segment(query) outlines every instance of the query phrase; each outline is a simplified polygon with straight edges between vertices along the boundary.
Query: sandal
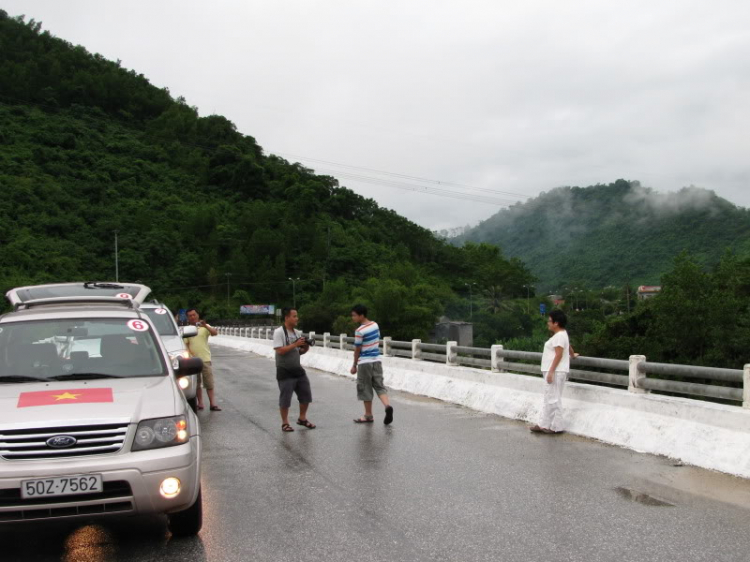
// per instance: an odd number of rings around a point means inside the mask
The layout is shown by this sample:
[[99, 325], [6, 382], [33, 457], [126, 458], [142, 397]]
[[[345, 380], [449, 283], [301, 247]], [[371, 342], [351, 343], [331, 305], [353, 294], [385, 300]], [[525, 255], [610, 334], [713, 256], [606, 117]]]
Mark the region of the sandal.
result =
[[312, 423], [308, 420], [306, 419], [304, 420], [298, 419], [296, 423], [309, 429], [315, 429], [316, 425]]
[[385, 412], [386, 414], [384, 419], [384, 423], [385, 425], [389, 425], [393, 420], [393, 407], [389, 406], [385, 408]]
[[374, 417], [372, 416], [364, 416], [353, 420], [355, 424], [356, 423], [362, 424], [366, 423], [373, 423], [374, 421]]
[[220, 407], [216, 406], [211, 406], [210, 409], [212, 411], [222, 411], [222, 409]]
[[198, 411], [200, 411], [204, 409], [204, 406], [200, 405], [198, 405], [197, 408]]
[[282, 425], [282, 432], [293, 432], [295, 431], [293, 427], [289, 424], [287, 423]]
[[536, 433], [544, 433], [544, 429], [542, 429], [539, 425], [536, 425], [529, 427], [529, 431]]

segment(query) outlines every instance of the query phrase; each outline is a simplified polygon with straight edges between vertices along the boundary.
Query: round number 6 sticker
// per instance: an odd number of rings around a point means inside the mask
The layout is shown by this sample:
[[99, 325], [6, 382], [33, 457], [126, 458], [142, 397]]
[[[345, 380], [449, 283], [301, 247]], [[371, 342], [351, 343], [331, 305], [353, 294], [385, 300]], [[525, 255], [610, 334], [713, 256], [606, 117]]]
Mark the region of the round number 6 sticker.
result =
[[132, 297], [130, 294], [126, 293], [120, 293], [115, 295], [116, 298], [129, 299], [133, 298]]
[[127, 326], [132, 330], [138, 332], [144, 332], [148, 330], [148, 325], [144, 321], [137, 319], [132, 319], [127, 322]]

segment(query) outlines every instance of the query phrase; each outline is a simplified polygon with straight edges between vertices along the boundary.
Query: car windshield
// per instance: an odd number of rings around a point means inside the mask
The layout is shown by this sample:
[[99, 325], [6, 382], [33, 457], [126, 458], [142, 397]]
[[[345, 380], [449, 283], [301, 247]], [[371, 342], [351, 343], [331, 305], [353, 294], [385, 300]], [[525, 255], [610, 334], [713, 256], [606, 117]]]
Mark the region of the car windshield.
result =
[[15, 322], [0, 325], [0, 378], [5, 380], [27, 378], [31, 380], [42, 379], [73, 378], [77, 375], [92, 377], [99, 375], [106, 377], [136, 377], [162, 375], [168, 373], [160, 349], [147, 322], [137, 319], [120, 318], [116, 319], [69, 319]]
[[173, 317], [170, 311], [165, 308], [142, 308], [141, 311], [148, 315], [160, 336], [173, 336], [178, 335], [177, 328]]

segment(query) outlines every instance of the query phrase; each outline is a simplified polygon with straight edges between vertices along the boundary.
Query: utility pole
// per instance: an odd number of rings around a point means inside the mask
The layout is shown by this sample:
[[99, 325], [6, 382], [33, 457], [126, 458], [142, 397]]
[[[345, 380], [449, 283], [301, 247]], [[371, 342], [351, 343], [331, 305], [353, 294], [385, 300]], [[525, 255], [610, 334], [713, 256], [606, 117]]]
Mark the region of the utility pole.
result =
[[473, 296], [472, 287], [477, 284], [475, 283], [465, 283], [465, 285], [469, 287], [470, 295], [470, 320], [474, 321], [473, 320]]
[[232, 274], [230, 273], [225, 273], [227, 281], [226, 280], [227, 292], [227, 306], [229, 309], [230, 303], [230, 278]]
[[626, 288], [627, 310], [629, 316], [631, 311], [630, 302], [630, 287], [629, 282]]
[[523, 285], [523, 287], [527, 288], [527, 315], [530, 314], [530, 285]]
[[300, 278], [294, 278], [294, 279], [290, 277], [289, 280], [292, 281], [293, 287], [293, 308], [296, 309], [296, 281], [300, 281]]
[[115, 230], [114, 233], [115, 237], [114, 241], [115, 247], [115, 281], [119, 283], [119, 264], [118, 241], [118, 230]]

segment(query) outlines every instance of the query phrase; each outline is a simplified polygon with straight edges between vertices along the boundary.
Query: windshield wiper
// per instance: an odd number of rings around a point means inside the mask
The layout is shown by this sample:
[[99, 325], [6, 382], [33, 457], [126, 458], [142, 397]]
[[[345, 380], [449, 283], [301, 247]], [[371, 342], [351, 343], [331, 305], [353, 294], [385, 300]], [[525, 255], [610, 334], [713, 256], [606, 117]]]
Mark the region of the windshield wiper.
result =
[[29, 376], [17, 375], [6, 375], [4, 376], [0, 376], [0, 382], [33, 382], [44, 381], [49, 380], [46, 378]]
[[124, 287], [120, 285], [115, 283], [97, 282], [84, 282], [84, 288], [88, 289], [94, 287], [94, 288], [109, 289], [124, 289]]
[[60, 375], [49, 377], [50, 380], [82, 380], [91, 379], [114, 378], [125, 378], [120, 375], [107, 374], [101, 373], [72, 373], [68, 374]]

